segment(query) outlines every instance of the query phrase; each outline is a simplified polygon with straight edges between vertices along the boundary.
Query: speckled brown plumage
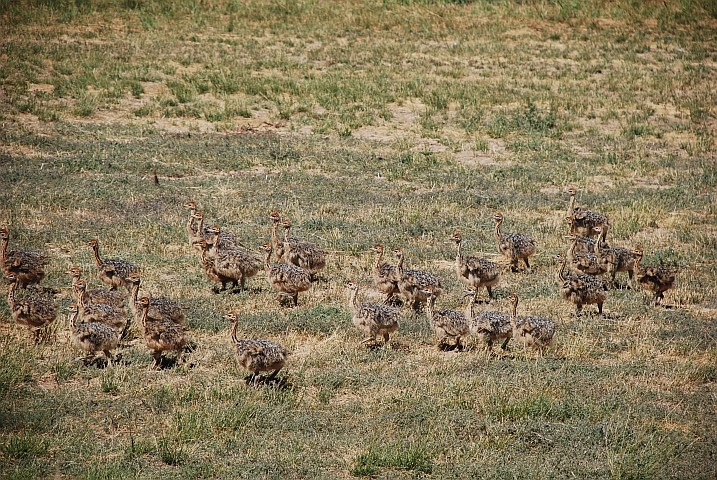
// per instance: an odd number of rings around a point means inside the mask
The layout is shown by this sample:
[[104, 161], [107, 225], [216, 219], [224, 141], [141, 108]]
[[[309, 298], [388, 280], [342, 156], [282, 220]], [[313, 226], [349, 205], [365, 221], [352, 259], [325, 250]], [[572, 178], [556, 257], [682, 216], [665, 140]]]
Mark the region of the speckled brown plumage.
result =
[[102, 323], [92, 322], [76, 322], [81, 309], [80, 305], [72, 304], [66, 309], [70, 312], [71, 338], [73, 345], [87, 353], [86, 361], [94, 357], [97, 351], [102, 351], [111, 365], [112, 359], [111, 350], [117, 348], [119, 341], [119, 334], [112, 328]]
[[607, 272], [611, 267], [610, 257], [606, 255], [601, 256], [597, 253], [579, 252], [575, 251], [578, 241], [575, 235], [568, 235], [571, 245], [567, 253], [567, 258], [569, 262], [570, 270], [574, 273], [578, 274], [601, 275]]
[[[186, 321], [184, 311], [188, 308], [168, 298], [151, 296], [150, 303], [147, 316], [149, 321], [169, 321], [175, 323], [182, 324]], [[142, 309], [138, 303], [139, 297], [139, 291], [141, 283], [141, 277], [137, 274], [132, 274], [128, 279], [133, 286], [130, 303], [130, 307], [137, 322], [141, 322]]]
[[345, 288], [350, 290], [349, 304], [352, 314], [352, 321], [354, 325], [366, 338], [361, 343], [375, 343], [378, 335], [382, 336], [385, 343], [388, 343], [390, 334], [396, 331], [399, 327], [400, 311], [395, 308], [381, 304], [370, 303], [366, 302], [359, 304], [357, 298], [359, 287], [356, 282], [350, 281], [345, 284]]
[[291, 353], [290, 351], [281, 345], [267, 340], [259, 339], [238, 339], [236, 334], [238, 321], [238, 317], [236, 312], [230, 312], [224, 317], [232, 322], [231, 339], [236, 351], [239, 365], [251, 372], [252, 372], [254, 381], [258, 380], [260, 372], [265, 371], [273, 371], [265, 380], [272, 380], [285, 365], [287, 358]]
[[[101, 289], [97, 289], [87, 290], [86, 288], [85, 293], [87, 303], [106, 304], [122, 308], [124, 305], [124, 301], [127, 296], [125, 292]], [[67, 272], [73, 279], [73, 284], [77, 281], [81, 279], [81, 270], [77, 267], [72, 267]]]
[[573, 217], [571, 224], [570, 234], [573, 234], [588, 237], [598, 236], [598, 233], [594, 227], [605, 225], [610, 225], [609, 218], [602, 214], [580, 208], [575, 206], [577, 189], [571, 187], [566, 191], [570, 196], [567, 212], [567, 217]]
[[641, 261], [644, 253], [642, 248], [638, 247], [633, 252], [635, 257], [634, 268], [636, 279], [642, 288], [655, 293], [655, 295], [651, 302], [654, 305], [659, 305], [664, 297], [664, 292], [674, 287], [676, 279], [676, 274], [679, 273], [679, 269], [662, 265], [641, 265]]
[[562, 264], [558, 274], [558, 280], [561, 284], [560, 291], [562, 297], [576, 305], [576, 315], [580, 314], [584, 305], [597, 304], [598, 310], [598, 315], [602, 314], [603, 304], [607, 298], [608, 294], [607, 287], [601, 279], [597, 277], [585, 274], [574, 274], [566, 272], [567, 257], [562, 253], [557, 256], [558, 262]]
[[517, 270], [518, 261], [522, 259], [527, 269], [530, 270], [529, 257], [535, 254], [536, 250], [536, 241], [531, 237], [514, 233], [509, 233], [505, 234], [500, 232], [500, 227], [504, 219], [502, 212], [497, 212], [493, 217], [495, 224], [494, 235], [496, 239], [500, 253], [509, 259], [513, 270]]
[[[270, 213], [269, 219], [273, 222], [272, 233], [272, 241], [273, 249], [277, 258], [277, 262], [281, 262], [285, 261], [284, 256], [285, 251], [284, 247], [284, 243], [287, 239], [279, 236], [278, 232], [278, 228], [281, 222], [281, 217], [279, 212], [274, 211]], [[288, 242], [292, 244], [298, 243], [298, 240], [294, 238], [288, 238]]]
[[[582, 252], [595, 253], [596, 248], [597, 240], [589, 237], [585, 237], [580, 235], [575, 235], [577, 242], [574, 252]], [[566, 218], [569, 228], [568, 235], [572, 235], [573, 229], [573, 217], [571, 216]]]
[[292, 297], [294, 306], [298, 306], [298, 294], [309, 289], [311, 285], [311, 279], [309, 274], [306, 270], [291, 264], [270, 264], [269, 262], [272, 251], [272, 244], [267, 242], [261, 246], [261, 249], [266, 252], [265, 262], [264, 263], [268, 281], [272, 288], [283, 294], [287, 295]]
[[[456, 348], [462, 348], [465, 344], [463, 338], [469, 334], [469, 321], [463, 313], [452, 309], [443, 309], [436, 311], [435, 306], [436, 295], [433, 288], [429, 286], [422, 289], [422, 293], [426, 296], [427, 300], [426, 305], [426, 313], [431, 327], [438, 339], [439, 348], [446, 340], [450, 339], [454, 341]], [[472, 297], [468, 301], [473, 302]]]
[[325, 251], [319, 247], [309, 242], [299, 241], [292, 242], [289, 235], [291, 226], [291, 222], [287, 219], [282, 224], [284, 231], [284, 260], [288, 263], [295, 265], [305, 270], [313, 277], [326, 266]]
[[397, 257], [398, 261], [396, 267], [396, 278], [400, 292], [406, 299], [406, 304], [411, 305], [414, 310], [418, 310], [421, 303], [425, 303], [427, 300], [426, 294], [422, 290], [427, 287], [432, 287], [435, 296], [439, 296], [443, 291], [440, 278], [430, 273], [419, 270], [403, 268], [404, 256], [403, 252], [401, 248], [396, 248], [393, 253]]
[[464, 257], [462, 254], [462, 236], [458, 231], [451, 236], [451, 240], [456, 244], [457, 250], [455, 264], [455, 270], [458, 277], [464, 284], [478, 288], [485, 287], [489, 296], [489, 300], [493, 298], [492, 287], [499, 283], [500, 279], [500, 266], [494, 262], [481, 258], [472, 256]]
[[84, 280], [78, 280], [73, 283], [73, 293], [80, 307], [80, 313], [83, 321], [90, 323], [95, 322], [106, 324], [121, 333], [125, 331], [128, 325], [127, 313], [124, 308], [105, 304], [101, 304], [89, 303], [86, 293], [86, 284]]
[[201, 265], [204, 270], [206, 277], [211, 281], [217, 283], [221, 283], [222, 285], [221, 289], [214, 288], [214, 292], [217, 293], [221, 291], [225, 291], [227, 283], [232, 283], [234, 288], [238, 286], [238, 282], [234, 279], [220, 275], [215, 268], [215, 259], [210, 255], [209, 250], [212, 246], [206, 240], [202, 239], [193, 245], [201, 252], [200, 261]]
[[[225, 249], [218, 246], [217, 242], [221, 231], [219, 227], [215, 225], [207, 233], [212, 236], [207, 241], [209, 248], [207, 252], [209, 257], [213, 258], [213, 271], [221, 278], [230, 279], [234, 286], [240, 285], [240, 289], [244, 291], [246, 279], [255, 276], [258, 272], [260, 268], [260, 261], [257, 257], [246, 251], [237, 249]], [[226, 283], [223, 282], [223, 289]]]
[[197, 212], [193, 215], [197, 220], [197, 231], [201, 232], [201, 236], [198, 232], [195, 236], [195, 242], [201, 238], [206, 240], [212, 244], [216, 244], [220, 250], [233, 250], [239, 248], [236, 238], [233, 234], [224, 229], [220, 229], [217, 239], [215, 236], [216, 234], [212, 229], [219, 228], [217, 225], [207, 226], [203, 226], [204, 216], [203, 212]]
[[10, 274], [6, 277], [11, 283], [10, 289], [8, 295], [8, 304], [10, 308], [13, 319], [17, 324], [25, 326], [28, 330], [32, 344], [38, 342], [40, 330], [54, 321], [56, 317], [57, 306], [52, 302], [48, 300], [28, 295], [20, 299], [15, 299], [15, 291], [18, 284], [17, 275]]
[[20, 250], [7, 250], [9, 239], [9, 232], [7, 228], [2, 228], [0, 231], [0, 266], [4, 275], [7, 276], [11, 274], [15, 275], [17, 284], [22, 288], [26, 288], [28, 285], [40, 283], [45, 275], [44, 267], [49, 264], [49, 261], [43, 253]]
[[381, 244], [377, 244], [371, 249], [376, 255], [375, 260], [372, 266], [372, 271], [376, 288], [380, 292], [386, 295], [384, 302], [388, 302], [394, 295], [400, 293], [400, 290], [398, 286], [396, 267], [387, 263], [381, 263], [384, 252], [384, 248]]
[[492, 350], [493, 343], [502, 340], [501, 349], [505, 350], [513, 332], [510, 315], [505, 313], [494, 311], [481, 311], [474, 314], [473, 305], [475, 300], [476, 292], [475, 287], [469, 287], [466, 294], [473, 297], [466, 310], [466, 317], [469, 321], [469, 332], [479, 341], [485, 343], [488, 351]]
[[147, 316], [150, 306], [150, 299], [147, 297], [141, 297], [137, 303], [142, 313], [141, 322], [147, 347], [151, 350], [154, 362], [151, 368], [157, 366], [164, 351], [176, 351], [177, 364], [182, 363], [182, 351], [187, 342], [185, 331], [186, 327], [173, 322], [164, 320], [158, 321], [149, 321]]
[[531, 316], [517, 317], [518, 296], [512, 293], [509, 297], [512, 305], [511, 316], [511, 323], [513, 331], [512, 338], [521, 343], [526, 347], [533, 347], [541, 350], [554, 345], [556, 337], [557, 325], [553, 320]]
[[98, 269], [98, 278], [105, 284], [109, 286], [112, 290], [116, 290], [118, 287], [123, 286], [129, 291], [132, 285], [126, 279], [131, 273], [139, 273], [139, 267], [132, 263], [118, 259], [108, 259], [102, 260], [99, 255], [99, 244], [96, 239], [92, 239], [86, 244], [92, 248], [94, 255], [94, 259]]
[[632, 288], [631, 287], [635, 266], [635, 259], [634, 250], [620, 247], [609, 247], [604, 240], [607, 235], [609, 227], [606, 225], [595, 229], [599, 231], [599, 236], [597, 241], [601, 255], [609, 258], [612, 264], [612, 268], [607, 272], [611, 275], [610, 284], [615, 285], [616, 274], [619, 272], [628, 272], [628, 288]]

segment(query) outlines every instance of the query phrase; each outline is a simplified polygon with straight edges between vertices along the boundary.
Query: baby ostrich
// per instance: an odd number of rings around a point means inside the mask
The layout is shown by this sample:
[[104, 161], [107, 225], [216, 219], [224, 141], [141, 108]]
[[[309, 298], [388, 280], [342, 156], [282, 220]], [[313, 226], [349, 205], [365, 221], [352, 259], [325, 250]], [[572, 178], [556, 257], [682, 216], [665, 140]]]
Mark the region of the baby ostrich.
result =
[[377, 244], [371, 249], [376, 255], [372, 269], [377, 290], [382, 293], [387, 295], [383, 303], [388, 303], [391, 298], [396, 294], [400, 292], [397, 279], [396, 267], [387, 263], [381, 263], [384, 252], [384, 248], [381, 244]]
[[462, 236], [458, 231], [451, 236], [451, 240], [456, 244], [457, 250], [455, 265], [455, 270], [459, 278], [464, 284], [478, 288], [486, 287], [490, 300], [494, 298], [492, 288], [500, 281], [500, 265], [485, 259], [471, 256], [463, 257], [461, 250], [462, 242]]
[[597, 236], [598, 234], [594, 227], [605, 225], [609, 225], [609, 220], [607, 216], [599, 213], [581, 209], [580, 207], [575, 208], [576, 198], [576, 189], [572, 187], [566, 191], [570, 196], [567, 212], [567, 217], [573, 217], [570, 233], [587, 237]]
[[98, 276], [101, 281], [110, 287], [112, 291], [123, 285], [129, 292], [131, 285], [126, 279], [133, 273], [139, 273], [139, 267], [134, 264], [118, 259], [108, 259], [102, 260], [99, 255], [99, 244], [96, 239], [92, 239], [86, 244], [92, 248], [94, 255], [94, 259], [98, 269]]
[[[190, 245], [193, 245], [202, 238], [206, 238], [208, 227], [203, 226], [204, 214], [201, 212], [197, 211], [197, 205], [193, 200], [184, 204], [184, 207], [190, 211], [190, 216], [187, 225], [187, 231]], [[234, 235], [227, 231], [223, 231], [220, 240], [220, 248], [237, 248], [237, 243]], [[194, 225], [194, 220], [198, 220], [198, 225]]]
[[223, 249], [218, 245], [221, 230], [219, 226], [215, 225], [208, 230], [208, 235], [212, 237], [206, 240], [210, 246], [208, 250], [208, 255], [213, 258], [214, 270], [219, 277], [231, 279], [235, 287], [239, 281], [241, 291], [245, 289], [245, 280], [254, 276], [259, 272], [259, 259], [250, 253], [243, 250], [235, 249]]
[[[184, 310], [188, 309], [188, 307], [181, 305], [173, 300], [161, 297], [151, 297], [147, 317], [151, 321], [168, 321], [179, 324], [183, 324], [185, 320]], [[138, 304], [139, 290], [141, 282], [141, 278], [138, 274], [134, 273], [129, 276], [127, 280], [133, 285], [130, 306], [136, 320], [141, 321], [142, 310], [140, 305]]]
[[20, 325], [24, 325], [28, 330], [30, 343], [35, 344], [38, 342], [41, 329], [47, 326], [55, 320], [57, 307], [53, 302], [32, 296], [27, 296], [21, 299], [15, 299], [15, 291], [18, 284], [18, 277], [13, 273], [6, 275], [7, 280], [11, 282], [8, 298], [8, 303], [14, 321]]
[[[202, 212], [196, 212], [194, 215], [198, 222], [198, 232], [202, 232], [200, 238], [206, 239], [209, 242], [217, 245], [220, 250], [231, 250], [238, 249], [238, 243], [234, 235], [224, 229], [220, 231], [217, 238], [214, 238], [215, 233], [211, 230], [218, 227], [217, 225], [211, 226], [203, 226], [204, 216]], [[198, 237], [194, 243], [199, 239]]]
[[[469, 332], [480, 341], [486, 343], [486, 351], [492, 352], [493, 343], [502, 340], [501, 349], [506, 350], [513, 332], [510, 315], [495, 311], [483, 311], [473, 314], [473, 300], [468, 306], [466, 313], [466, 317], [469, 322]], [[471, 286], [466, 292], [466, 296], [472, 296], [474, 300], [478, 292], [475, 287]]]
[[20, 250], [7, 250], [9, 239], [9, 232], [7, 228], [2, 228], [0, 231], [0, 267], [3, 273], [6, 277], [12, 274], [16, 277], [16, 282], [21, 288], [25, 288], [29, 285], [34, 284], [39, 284], [45, 275], [44, 266], [50, 263], [45, 255], [40, 253]]
[[[427, 300], [426, 307], [426, 313], [430, 324], [434, 332], [438, 338], [438, 344], [439, 348], [444, 344], [445, 340], [450, 339], [455, 340], [455, 348], [462, 350], [465, 345], [462, 339], [469, 334], [469, 324], [468, 320], [463, 313], [452, 309], [443, 309], [436, 311], [434, 310], [436, 296], [432, 287], [429, 286], [422, 289], [422, 293], [426, 296]], [[473, 303], [473, 298], [470, 298], [470, 302]]]
[[634, 268], [636, 276], [637, 282], [645, 289], [655, 293], [653, 300], [651, 301], [651, 305], [659, 305], [664, 298], [664, 292], [674, 287], [676, 276], [679, 272], [679, 268], [673, 268], [662, 265], [639, 265], [643, 256], [643, 248], [637, 247], [633, 252], [635, 257]]
[[530, 271], [529, 257], [535, 254], [536, 250], [536, 241], [531, 237], [514, 233], [509, 233], [505, 234], [501, 233], [500, 227], [504, 219], [502, 212], [497, 212], [493, 217], [495, 224], [494, 234], [497, 242], [499, 251], [511, 261], [511, 269], [516, 272], [518, 268], [518, 261], [522, 259], [524, 261], [526, 268]]
[[144, 336], [147, 347], [152, 351], [154, 362], [150, 368], [156, 367], [160, 362], [163, 351], [177, 351], [176, 364], [182, 363], [182, 351], [187, 342], [185, 334], [185, 327], [176, 323], [164, 320], [160, 321], [153, 321], [148, 319], [148, 312], [151, 304], [149, 297], [141, 297], [137, 303], [142, 312], [141, 321], [144, 332]]
[[239, 285], [237, 280], [229, 277], [224, 276], [219, 274], [215, 267], [215, 258], [209, 252], [213, 245], [208, 243], [205, 239], [201, 239], [193, 245], [201, 252], [200, 262], [205, 272], [206, 277], [213, 282], [222, 284], [221, 289], [213, 288], [214, 293], [218, 293], [222, 291], [226, 291], [226, 285], [231, 282], [234, 289]]
[[[93, 289], [91, 290], [85, 290], [85, 295], [88, 303], [97, 304], [105, 304], [114, 306], [120, 308], [124, 306], [124, 300], [127, 296], [124, 292], [101, 289]], [[81, 270], [77, 267], [71, 267], [67, 272], [73, 279], [73, 285], [81, 279]]]
[[427, 302], [426, 294], [423, 291], [426, 287], [431, 286], [433, 295], [438, 296], [443, 292], [440, 278], [432, 274], [419, 270], [407, 269], [403, 269], [404, 255], [401, 248], [396, 248], [393, 252], [398, 260], [396, 267], [396, 278], [400, 292], [406, 299], [406, 304], [411, 306], [416, 312], [419, 308], [421, 303]]
[[231, 339], [233, 344], [237, 351], [238, 363], [244, 368], [248, 370], [252, 373], [251, 379], [257, 384], [260, 377], [260, 372], [265, 371], [273, 371], [264, 381], [270, 381], [274, 379], [280, 370], [284, 367], [287, 357], [292, 353], [283, 346], [273, 342], [261, 339], [245, 339], [239, 340], [236, 335], [238, 320], [238, 316], [236, 312], [229, 312], [223, 317], [232, 322]]
[[349, 306], [353, 316], [352, 321], [355, 327], [367, 337], [360, 343], [365, 344], [371, 343], [375, 344], [377, 335], [383, 336], [386, 345], [389, 341], [389, 335], [394, 332], [399, 328], [399, 323], [400, 311], [395, 308], [380, 304], [368, 303], [365, 302], [358, 305], [357, 298], [359, 287], [355, 281], [350, 281], [345, 284], [345, 288], [351, 291], [349, 302]]
[[[272, 240], [273, 248], [275, 252], [278, 262], [284, 261], [284, 255], [285, 251], [284, 242], [288, 239], [282, 238], [278, 235], [278, 227], [281, 222], [281, 218], [279, 212], [275, 211], [271, 211], [269, 218], [273, 222], [272, 235]], [[289, 243], [293, 245], [294, 244], [298, 243], [298, 240], [294, 238], [288, 238]]]
[[265, 262], [264, 262], [268, 280], [272, 288], [280, 292], [280, 295], [287, 295], [293, 298], [293, 306], [298, 306], [298, 294], [309, 289], [311, 285], [311, 279], [309, 273], [305, 270], [292, 264], [269, 264], [272, 251], [272, 244], [268, 242], [259, 247], [266, 253]]
[[126, 310], [122, 307], [117, 307], [106, 304], [96, 304], [90, 303], [86, 293], [86, 282], [83, 280], [78, 280], [73, 283], [73, 294], [77, 300], [77, 303], [80, 305], [81, 315], [84, 321], [89, 322], [97, 322], [105, 324], [122, 333], [126, 332], [129, 325], [126, 315]]
[[308, 272], [313, 280], [318, 272], [326, 267], [325, 251], [312, 243], [301, 241], [292, 242], [289, 233], [291, 226], [290, 220], [286, 219], [282, 224], [285, 231], [284, 240], [284, 258], [286, 262], [302, 268]]
[[596, 247], [601, 251], [601, 255], [608, 256], [613, 260], [614, 264], [612, 269], [607, 272], [611, 274], [610, 284], [614, 285], [617, 272], [628, 272], [628, 288], [631, 288], [635, 265], [635, 259], [634, 250], [618, 247], [610, 247], [605, 240], [609, 226], [595, 227], [599, 234]]
[[575, 250], [578, 243], [577, 236], [573, 235], [567, 237], [571, 242], [571, 246], [568, 251], [567, 257], [570, 262], [570, 269], [573, 273], [595, 275], [601, 275], [607, 272], [613, 268], [607, 256], [602, 256], [597, 253], [598, 247], [596, 247], [596, 253], [582, 252], [576, 252]]
[[112, 360], [111, 350], [117, 348], [119, 341], [119, 335], [114, 329], [102, 323], [92, 322], [88, 323], [83, 321], [77, 324], [77, 318], [81, 309], [79, 305], [75, 304], [71, 304], [67, 309], [70, 313], [71, 339], [73, 344], [78, 348], [88, 353], [84, 360], [86, 363], [95, 356], [97, 351], [102, 351], [106, 357], [111, 366]]
[[513, 331], [512, 337], [523, 344], [526, 347], [532, 347], [542, 350], [555, 344], [555, 336], [557, 328], [557, 324], [551, 320], [539, 317], [530, 316], [517, 318], [517, 314], [518, 296], [514, 293], [508, 296], [512, 304], [511, 319], [511, 323]]
[[602, 315], [602, 310], [603, 304], [607, 298], [608, 292], [607, 287], [602, 280], [594, 276], [585, 274], [574, 274], [566, 273], [566, 266], [567, 260], [565, 255], [561, 253], [555, 258], [562, 264], [558, 276], [558, 280], [562, 284], [560, 290], [562, 297], [576, 305], [576, 315], [580, 314], [584, 305], [593, 304], [597, 304], [598, 308], [598, 315]]
[[574, 251], [577, 252], [595, 253], [596, 248], [597, 240], [589, 237], [586, 237], [574, 234], [574, 218], [571, 214], [571, 216], [565, 218], [569, 226], [569, 231], [568, 235], [573, 235], [576, 237], [577, 241]]

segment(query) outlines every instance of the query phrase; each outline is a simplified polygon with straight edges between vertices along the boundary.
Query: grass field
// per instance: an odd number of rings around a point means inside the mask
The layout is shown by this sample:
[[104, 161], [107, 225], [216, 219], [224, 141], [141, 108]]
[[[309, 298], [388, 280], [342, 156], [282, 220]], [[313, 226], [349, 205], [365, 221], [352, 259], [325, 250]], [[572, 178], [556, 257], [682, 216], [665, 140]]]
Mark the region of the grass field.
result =
[[[0, 0], [0, 223], [11, 228], [10, 246], [45, 251], [52, 259], [44, 285], [58, 289], [61, 314], [42, 343], [27, 347], [25, 330], [12, 322], [6, 301], [0, 302], [0, 478], [609, 478], [620, 479], [717, 477], [717, 160], [715, 145], [717, 90], [717, 9], [712, 1], [432, 1], [202, 0]], [[498, 261], [491, 217], [498, 209], [505, 214], [504, 231], [531, 234], [539, 243], [533, 273], [504, 273], [491, 308], [508, 311], [508, 294], [520, 295], [519, 313], [544, 315], [561, 323], [556, 347], [541, 355], [513, 345], [510, 351], [489, 357], [479, 345], [461, 353], [438, 351], [425, 315], [407, 312], [394, 339], [404, 348], [364, 349], [352, 324], [343, 282], [353, 278], [361, 284], [360, 299], [381, 300], [371, 280], [372, 244], [403, 248], [408, 265], [441, 275], [446, 292], [436, 302], [442, 309], [459, 307], [463, 288], [452, 269], [455, 247], [447, 241], [456, 228], [464, 235], [464, 251]], [[91, 252], [85, 243], [99, 238], [101, 255], [134, 261], [144, 269], [143, 291], [185, 302], [193, 347], [184, 365], [150, 371], [151, 356], [140, 338], [116, 352], [121, 358], [113, 367], [84, 366], [70, 344], [64, 307], [71, 303], [68, 267], [79, 265], [91, 287], [99, 287]], [[261, 271], [241, 294], [213, 294], [186, 235], [183, 203], [190, 200], [253, 251], [270, 238], [269, 211], [278, 210], [293, 222], [292, 236], [320, 244], [329, 251], [327, 268], [295, 309], [280, 306]], [[579, 188], [578, 204], [611, 216], [613, 245], [645, 248], [645, 262], [680, 266], [677, 287], [666, 294], [667, 309], [650, 307], [648, 291], [611, 289], [602, 318], [591, 305], [580, 318], [558, 292], [553, 254], [567, 249], [565, 217], [568, 186]], [[239, 334], [278, 341], [293, 351], [279, 387], [246, 385], [231, 345], [225, 311], [240, 311]]]

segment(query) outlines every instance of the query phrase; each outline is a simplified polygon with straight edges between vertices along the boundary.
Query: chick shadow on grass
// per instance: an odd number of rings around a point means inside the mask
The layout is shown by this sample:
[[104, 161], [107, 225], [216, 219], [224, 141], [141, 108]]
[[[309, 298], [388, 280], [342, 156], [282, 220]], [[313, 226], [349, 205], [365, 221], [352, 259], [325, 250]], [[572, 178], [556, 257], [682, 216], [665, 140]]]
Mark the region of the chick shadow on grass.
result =
[[372, 351], [379, 351], [383, 349], [388, 349], [396, 351], [401, 351], [410, 352], [410, 346], [407, 344], [395, 341], [393, 341], [386, 343], [376, 342], [363, 344], [359, 346], [359, 349], [367, 350]]
[[173, 356], [171, 357], [162, 355], [159, 359], [154, 366], [154, 370], [167, 370], [176, 368], [181, 367], [186, 369], [190, 369], [194, 368], [198, 365], [194, 362], [187, 361], [179, 362], [177, 358]]
[[463, 352], [470, 351], [472, 347], [458, 344], [451, 344], [443, 342], [438, 345], [437, 347], [440, 351], [445, 352]]
[[[94, 367], [101, 370], [106, 368], [110, 366], [109, 360], [104, 356], [99, 356], [95, 355], [94, 357], [81, 357], [77, 359], [77, 360], [82, 362], [85, 367]], [[117, 354], [113, 355], [112, 362], [112, 366], [124, 365], [122, 354]]]
[[244, 381], [246, 385], [256, 388], [270, 387], [274, 389], [284, 391], [293, 390], [294, 386], [290, 376], [286, 375], [281, 377], [277, 376], [271, 378], [271, 375], [260, 375], [250, 374], [244, 377]]
[[186, 369], [191, 369], [197, 366], [197, 362], [188, 361], [185, 357], [186, 354], [191, 354], [198, 346], [195, 341], [189, 341], [184, 347], [181, 354], [183, 361], [179, 363], [179, 357], [174, 355], [170, 356], [164, 354], [160, 356], [154, 367], [155, 369], [160, 370], [171, 369], [177, 367], [182, 367]]
[[261, 293], [265, 290], [262, 287], [256, 286], [250, 288], [246, 287], [242, 289], [238, 287], [226, 291], [228, 294], [237, 295], [244, 293], [252, 295], [256, 295]]

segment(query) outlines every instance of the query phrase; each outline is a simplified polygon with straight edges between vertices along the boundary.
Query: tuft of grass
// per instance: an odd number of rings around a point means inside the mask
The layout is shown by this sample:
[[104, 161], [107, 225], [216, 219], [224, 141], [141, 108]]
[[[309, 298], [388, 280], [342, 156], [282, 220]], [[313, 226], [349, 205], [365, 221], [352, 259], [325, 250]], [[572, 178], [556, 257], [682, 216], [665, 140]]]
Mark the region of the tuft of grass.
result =
[[156, 450], [157, 455], [162, 462], [171, 466], [176, 466], [184, 464], [187, 460], [188, 456], [184, 446], [177, 441], [177, 440], [165, 437], [161, 437], [157, 439]]
[[47, 453], [48, 447], [46, 441], [32, 434], [21, 434], [12, 436], [5, 442], [0, 444], [0, 451], [6, 457], [18, 460], [40, 457]]
[[191, 83], [187, 83], [180, 81], [173, 81], [168, 83], [168, 87], [177, 100], [180, 104], [189, 103], [193, 102], [197, 100], [198, 93], [196, 88]]
[[95, 93], [91, 92], [83, 92], [79, 97], [73, 109], [73, 114], [80, 117], [88, 117], [92, 115], [97, 111], [99, 100], [99, 95]]
[[350, 470], [350, 474], [357, 477], [366, 476], [374, 476], [379, 474], [381, 468], [384, 468], [414, 472], [414, 474], [431, 474], [433, 471], [433, 457], [429, 450], [425, 447], [408, 444], [398, 445], [374, 447], [363, 453], [359, 454], [354, 458], [353, 465]]

